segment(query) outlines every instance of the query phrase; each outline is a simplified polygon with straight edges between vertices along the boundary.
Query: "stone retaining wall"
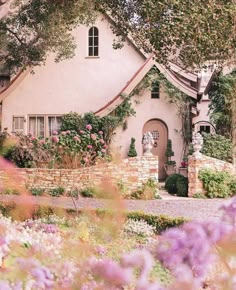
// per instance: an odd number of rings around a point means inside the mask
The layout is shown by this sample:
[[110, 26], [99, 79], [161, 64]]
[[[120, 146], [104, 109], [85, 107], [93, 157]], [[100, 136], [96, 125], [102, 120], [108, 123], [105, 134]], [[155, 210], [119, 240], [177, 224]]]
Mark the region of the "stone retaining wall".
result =
[[[150, 178], [154, 178], [158, 181], [158, 156], [145, 156], [139, 157], [129, 158], [116, 163], [111, 162], [91, 167], [71, 170], [69, 169], [43, 169], [39, 168], [27, 169], [17, 169], [16, 175], [18, 175], [17, 183], [25, 184], [29, 188], [40, 188], [48, 190], [61, 186], [67, 190], [70, 190], [75, 187], [79, 189], [94, 186], [99, 186], [107, 178], [115, 184], [122, 183], [127, 189], [127, 193], [135, 190]], [[1, 182], [5, 181], [5, 187], [7, 187], [7, 182], [8, 176], [6, 176], [6, 170], [0, 170], [0, 180]], [[10, 176], [11, 183], [14, 182]]]
[[198, 177], [199, 171], [203, 169], [211, 169], [215, 171], [226, 171], [232, 174], [234, 173], [234, 169], [232, 164], [230, 163], [203, 155], [198, 155], [200, 156], [189, 156], [188, 163], [188, 173], [189, 185], [188, 196], [192, 196], [197, 193], [201, 193], [204, 192], [203, 188], [203, 184], [201, 180]]

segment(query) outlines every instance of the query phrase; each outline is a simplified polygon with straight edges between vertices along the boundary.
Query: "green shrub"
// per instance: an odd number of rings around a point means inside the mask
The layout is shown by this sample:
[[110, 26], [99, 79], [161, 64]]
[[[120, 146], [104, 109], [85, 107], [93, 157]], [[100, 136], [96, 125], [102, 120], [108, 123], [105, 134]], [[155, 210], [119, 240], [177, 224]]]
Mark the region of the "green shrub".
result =
[[158, 233], [158, 234], [168, 229], [168, 228], [175, 227], [182, 225], [182, 224], [187, 221], [185, 219], [180, 217], [178, 218], [173, 218], [163, 215], [158, 216], [156, 215], [148, 214], [141, 212], [137, 212], [131, 212], [127, 213], [127, 218], [137, 220], [141, 220], [145, 221], [150, 225], [154, 227], [156, 233]]
[[165, 188], [168, 192], [168, 193], [172, 194], [176, 194], [177, 192], [177, 188], [176, 186], [177, 180], [180, 176], [181, 177], [183, 176], [180, 174], [174, 173], [176, 174], [173, 174], [167, 177], [166, 181], [165, 182]]
[[6, 195], [19, 195], [20, 194], [19, 190], [12, 188], [8, 188], [4, 189], [1, 193], [1, 194]]
[[199, 172], [199, 179], [202, 180], [204, 189], [206, 190], [206, 196], [210, 198], [223, 198], [231, 196], [235, 194], [236, 182], [234, 177], [227, 172], [221, 171], [222, 172], [217, 172], [210, 169], [204, 169]]
[[96, 196], [96, 192], [95, 188], [91, 187], [86, 187], [88, 188], [85, 188], [79, 191], [80, 195], [84, 196], [82, 197], [87, 197], [91, 198]]
[[64, 188], [59, 186], [59, 187], [54, 188], [50, 190], [49, 189], [49, 193], [51, 196], [58, 197], [64, 194], [65, 193], [65, 189]]
[[204, 140], [203, 148], [202, 149], [202, 153], [208, 156], [218, 159], [228, 162], [232, 162], [232, 147], [233, 149], [232, 141], [221, 135], [216, 135], [218, 134], [213, 135], [209, 134], [203, 134]]
[[31, 192], [33, 196], [42, 196], [45, 191], [45, 189], [39, 188], [31, 188], [29, 191]]
[[129, 148], [128, 157], [136, 157], [137, 156], [137, 152], [135, 148], [135, 138], [131, 138], [131, 143]]
[[131, 193], [131, 198], [134, 199], [158, 199], [160, 198], [158, 188], [158, 182], [153, 178], [149, 178], [145, 183], [136, 190]]
[[177, 178], [176, 182], [177, 196], [187, 197], [188, 195], [188, 178], [183, 176], [181, 176]]
[[201, 192], [198, 192], [196, 193], [191, 197], [195, 198], [206, 199], [207, 198], [205, 194]]

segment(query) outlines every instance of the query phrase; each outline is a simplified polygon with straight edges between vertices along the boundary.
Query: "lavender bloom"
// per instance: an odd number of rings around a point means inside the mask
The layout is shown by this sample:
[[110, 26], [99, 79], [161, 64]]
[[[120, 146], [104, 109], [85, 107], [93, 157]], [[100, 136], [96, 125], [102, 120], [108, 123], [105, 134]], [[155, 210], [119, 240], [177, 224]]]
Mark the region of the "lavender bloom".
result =
[[31, 272], [32, 277], [36, 280], [35, 281], [34, 285], [35, 289], [53, 289], [54, 279], [54, 277], [50, 270], [47, 267], [39, 265], [39, 266], [32, 269]]
[[227, 222], [234, 226], [236, 225], [236, 197], [235, 197], [224, 203], [224, 205], [220, 208], [223, 212], [222, 220]]
[[191, 277], [196, 277], [200, 282], [204, 279], [208, 268], [212, 261], [214, 256], [211, 252], [211, 248], [212, 244], [208, 238], [208, 235], [202, 224], [197, 222], [193, 222], [191, 223], [187, 223], [178, 229], [172, 229], [165, 232], [161, 238], [157, 250], [157, 258], [167, 267], [171, 270], [177, 279], [181, 279], [184, 275], [187, 267], [192, 273]]
[[104, 279], [104, 281], [109, 283], [111, 285], [125, 285], [130, 283], [132, 275], [131, 276], [132, 272], [128, 269], [122, 268], [118, 263], [111, 260], [105, 259], [107, 260], [91, 260], [90, 263], [91, 270], [94, 275]]
[[8, 281], [0, 281], [0, 289], [3, 290], [12, 290], [12, 289]]
[[101, 246], [97, 246], [96, 249], [95, 249], [98, 254], [102, 256], [105, 255], [106, 255], [107, 251], [107, 249], [106, 248]]

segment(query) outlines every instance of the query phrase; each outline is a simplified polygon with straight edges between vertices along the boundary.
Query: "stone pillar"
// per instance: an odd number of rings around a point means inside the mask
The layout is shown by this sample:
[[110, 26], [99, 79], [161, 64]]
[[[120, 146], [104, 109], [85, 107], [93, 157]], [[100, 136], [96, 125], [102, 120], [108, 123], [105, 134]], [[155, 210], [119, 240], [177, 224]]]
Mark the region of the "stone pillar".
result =
[[202, 193], [203, 191], [203, 184], [201, 180], [198, 177], [199, 172], [201, 168], [202, 160], [201, 156], [189, 156], [188, 161], [188, 177], [189, 183], [188, 196], [191, 197], [195, 194], [198, 193]]

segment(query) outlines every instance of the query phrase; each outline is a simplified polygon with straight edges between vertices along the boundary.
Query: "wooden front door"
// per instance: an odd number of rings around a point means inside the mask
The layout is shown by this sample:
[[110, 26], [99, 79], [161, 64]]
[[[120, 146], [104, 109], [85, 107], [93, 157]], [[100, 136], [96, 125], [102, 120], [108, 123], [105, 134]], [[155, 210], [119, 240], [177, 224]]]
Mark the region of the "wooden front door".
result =
[[157, 155], [159, 158], [159, 171], [158, 176], [159, 174], [159, 179], [163, 179], [166, 177], [166, 173], [164, 167], [165, 161], [166, 163], [166, 158], [165, 153], [167, 145], [168, 134], [166, 125], [161, 121], [159, 120], [150, 120], [144, 125], [143, 130], [143, 135], [147, 132], [151, 132], [153, 136], [154, 140], [154, 146], [151, 151], [153, 155]]

